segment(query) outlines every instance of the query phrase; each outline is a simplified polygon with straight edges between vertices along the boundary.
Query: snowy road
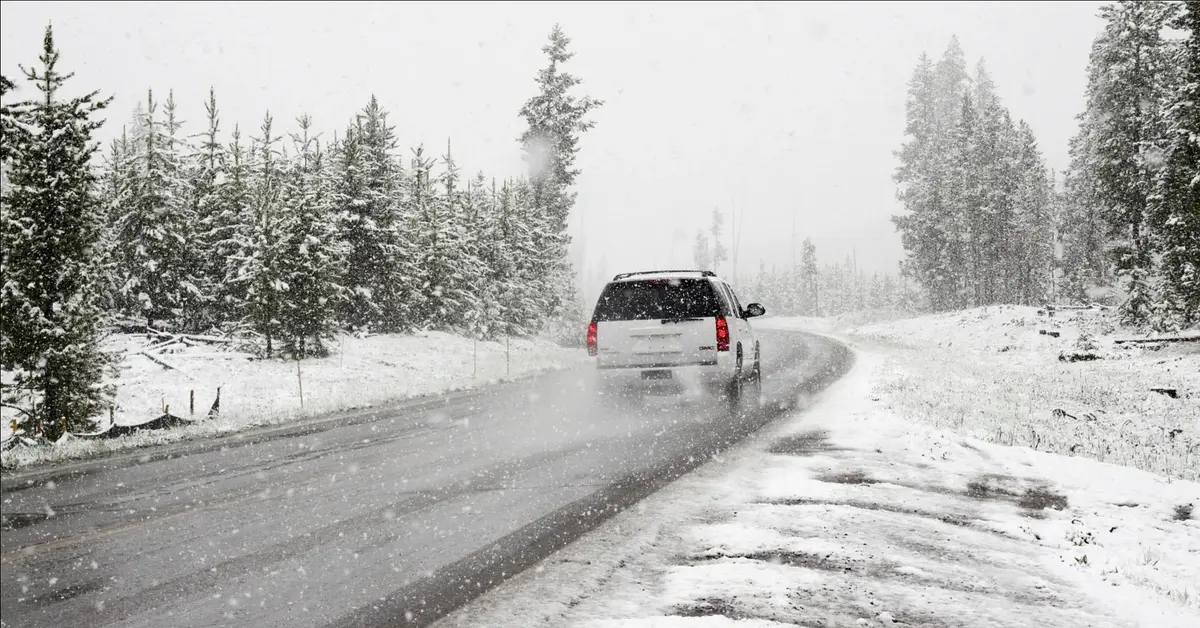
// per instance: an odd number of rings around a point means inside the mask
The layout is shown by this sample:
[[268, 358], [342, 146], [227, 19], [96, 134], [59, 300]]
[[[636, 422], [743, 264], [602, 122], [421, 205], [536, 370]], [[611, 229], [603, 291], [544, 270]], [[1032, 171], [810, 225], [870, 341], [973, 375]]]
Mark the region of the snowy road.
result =
[[556, 550], [763, 425], [801, 392], [821, 389], [847, 369], [851, 354], [832, 341], [796, 332], [768, 332], [764, 353], [764, 395], [776, 405], [755, 416], [731, 422], [720, 408], [655, 402], [633, 411], [614, 411], [589, 402], [582, 385], [584, 370], [553, 373], [528, 382], [448, 397], [442, 405], [410, 404], [386, 413], [360, 413], [234, 436], [219, 442], [175, 445], [169, 457], [144, 453], [3, 478], [4, 530], [0, 540], [0, 605], [5, 626], [332, 626], [419, 625], [429, 623]]

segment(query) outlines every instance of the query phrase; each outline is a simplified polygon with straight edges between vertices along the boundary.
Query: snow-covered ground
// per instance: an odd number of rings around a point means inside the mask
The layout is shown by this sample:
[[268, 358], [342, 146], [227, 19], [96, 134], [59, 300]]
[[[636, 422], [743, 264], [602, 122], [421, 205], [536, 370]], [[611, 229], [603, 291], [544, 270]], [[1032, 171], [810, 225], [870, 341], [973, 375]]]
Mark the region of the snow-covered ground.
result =
[[[367, 407], [388, 401], [463, 389], [568, 366], [586, 359], [585, 350], [564, 348], [545, 340], [511, 339], [506, 351], [506, 342], [479, 342], [438, 331], [408, 335], [341, 336], [333, 346], [331, 357], [301, 361], [248, 360], [204, 344], [191, 347], [178, 346], [178, 351], [154, 356], [176, 368], [170, 370], [139, 353], [154, 343], [137, 334], [112, 336], [108, 349], [123, 350], [114, 417], [117, 425], [137, 425], [153, 419], [169, 409], [170, 414], [199, 421], [196, 425], [104, 440], [68, 439], [52, 447], [19, 447], [3, 453], [5, 468], [15, 468], [38, 462], [84, 457], [99, 453], [245, 429], [333, 411]], [[220, 388], [220, 417], [205, 419]], [[4, 440], [10, 436], [10, 415], [2, 419]], [[194, 393], [194, 416], [191, 412], [189, 395]]]
[[[854, 346], [885, 354], [887, 362], [875, 389], [901, 417], [996, 443], [1022, 445], [1045, 451], [1088, 457], [1195, 481], [1200, 479], [1200, 342], [1154, 345], [1113, 343], [1136, 335], [1117, 327], [1113, 310], [1060, 310], [1051, 317], [1033, 307], [997, 306], [839, 329], [833, 334]], [[777, 327], [828, 330], [805, 319], [772, 321]], [[1099, 359], [1087, 361], [1062, 361], [1076, 354], [1091, 354]], [[1175, 398], [1152, 389], [1174, 389]]]
[[[1124, 407], [1127, 399], [1156, 404], [1157, 398], [1134, 394], [1135, 386], [1173, 373], [1184, 391], [1196, 375], [1177, 373], [1196, 359], [1184, 349], [1168, 349], [1115, 359], [1058, 366], [1056, 349], [1073, 341], [1064, 333], [1052, 344], [1027, 323], [988, 331], [999, 317], [1037, 319], [1035, 310], [982, 311], [872, 326], [873, 344], [850, 335], [858, 359], [855, 368], [807, 409], [748, 440], [444, 620], [443, 626], [521, 626], [539, 624], [578, 626], [1087, 626], [1195, 627], [1200, 618], [1200, 483], [1097, 460], [993, 443], [964, 434], [1010, 416], [995, 411], [994, 401], [1016, 393], [1003, 388], [1023, 366], [1043, 380], [1043, 397], [1085, 377], [1045, 373], [1070, 366], [1100, 369], [1093, 376], [1108, 378], [1113, 410], [1133, 422], [1147, 406]], [[956, 403], [972, 411], [971, 421], [937, 416], [949, 403], [930, 405], [917, 422], [908, 415], [917, 399], [937, 399], [942, 390], [967, 393], [995, 355], [1007, 357], [989, 386]], [[941, 342], [964, 352], [918, 360], [918, 347]], [[979, 371], [956, 371], [956, 360], [986, 357]], [[802, 326], [804, 322], [775, 320], [770, 326]], [[996, 341], [1014, 348], [988, 353]], [[893, 385], [901, 377], [911, 378], [907, 388]], [[961, 372], [964, 382], [942, 381]]]

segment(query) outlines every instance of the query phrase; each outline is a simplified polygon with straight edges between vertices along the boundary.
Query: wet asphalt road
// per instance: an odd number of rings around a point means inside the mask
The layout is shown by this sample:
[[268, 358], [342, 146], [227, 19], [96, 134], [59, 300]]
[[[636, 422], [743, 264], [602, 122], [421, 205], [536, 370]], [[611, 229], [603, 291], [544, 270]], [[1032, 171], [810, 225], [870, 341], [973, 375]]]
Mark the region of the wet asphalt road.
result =
[[3, 477], [0, 499], [0, 623], [11, 628], [217, 626], [290, 627], [426, 625], [554, 551], [779, 416], [798, 396], [822, 389], [850, 367], [851, 353], [833, 341], [797, 332], [763, 331], [764, 409], [735, 418], [721, 405], [660, 396], [613, 406], [590, 396], [587, 366], [502, 386], [241, 434]]

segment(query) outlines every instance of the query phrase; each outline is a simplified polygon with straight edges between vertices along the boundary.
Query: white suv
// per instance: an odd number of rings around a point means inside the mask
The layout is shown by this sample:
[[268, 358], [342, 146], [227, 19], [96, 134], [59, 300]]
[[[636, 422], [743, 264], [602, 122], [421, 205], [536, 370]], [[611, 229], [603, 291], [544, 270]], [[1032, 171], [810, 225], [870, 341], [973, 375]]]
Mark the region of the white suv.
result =
[[596, 357], [597, 374], [605, 391], [621, 388], [656, 388], [664, 386], [717, 393], [728, 399], [732, 406], [740, 408], [748, 401], [757, 405], [761, 392], [760, 343], [748, 319], [765, 314], [763, 306], [754, 302], [743, 308], [732, 288], [712, 271], [684, 271], [664, 270], [620, 274], [607, 284], [599, 297], [587, 334], [588, 354]]

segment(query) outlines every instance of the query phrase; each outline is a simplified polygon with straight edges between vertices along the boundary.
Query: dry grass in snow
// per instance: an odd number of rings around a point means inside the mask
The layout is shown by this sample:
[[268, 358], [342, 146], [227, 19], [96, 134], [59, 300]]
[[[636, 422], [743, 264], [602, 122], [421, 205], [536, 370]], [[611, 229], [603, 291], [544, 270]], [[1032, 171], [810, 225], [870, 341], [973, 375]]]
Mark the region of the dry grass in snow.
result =
[[[875, 390], [900, 416], [1000, 444], [1027, 446], [1037, 450], [1087, 457], [1189, 480], [1200, 480], [1200, 342], [1152, 344], [1115, 344], [1114, 340], [1136, 336], [1117, 327], [1112, 310], [1060, 310], [1051, 317], [1033, 307], [995, 306], [840, 329], [834, 335], [854, 345], [887, 355]], [[779, 319], [772, 326], [831, 331], [808, 321]], [[1099, 359], [1073, 362], [1060, 360], [1076, 354], [1093, 355]], [[1176, 399], [1152, 389], [1174, 389]]]

